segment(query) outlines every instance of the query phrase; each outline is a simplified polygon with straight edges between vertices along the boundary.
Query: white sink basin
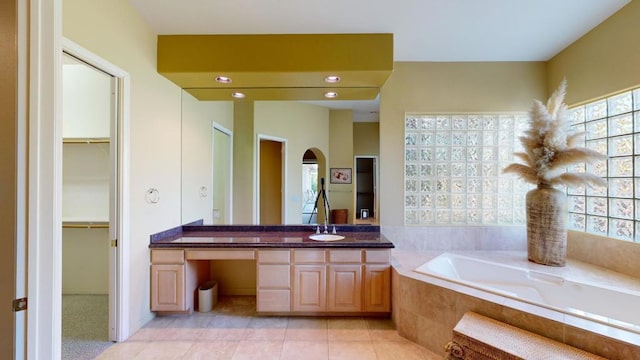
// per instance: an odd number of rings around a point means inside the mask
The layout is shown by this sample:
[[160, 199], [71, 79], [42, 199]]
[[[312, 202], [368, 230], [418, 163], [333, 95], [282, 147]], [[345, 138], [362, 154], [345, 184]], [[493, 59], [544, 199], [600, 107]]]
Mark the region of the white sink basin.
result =
[[309, 236], [310, 240], [321, 241], [335, 241], [344, 239], [345, 237], [341, 235], [331, 234], [314, 234]]

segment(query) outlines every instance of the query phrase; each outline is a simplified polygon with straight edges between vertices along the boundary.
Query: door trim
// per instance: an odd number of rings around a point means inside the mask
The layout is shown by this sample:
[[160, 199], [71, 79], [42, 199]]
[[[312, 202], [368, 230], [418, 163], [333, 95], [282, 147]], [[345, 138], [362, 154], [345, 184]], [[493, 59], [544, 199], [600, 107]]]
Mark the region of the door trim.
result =
[[28, 260], [27, 271], [29, 304], [27, 320], [27, 359], [49, 358], [57, 359], [61, 357], [61, 201], [62, 173], [61, 169], [62, 149], [62, 115], [61, 111], [62, 71], [62, 0], [22, 0], [21, 5], [27, 5], [28, 39], [28, 110], [27, 151], [28, 155], [27, 202], [27, 256]]

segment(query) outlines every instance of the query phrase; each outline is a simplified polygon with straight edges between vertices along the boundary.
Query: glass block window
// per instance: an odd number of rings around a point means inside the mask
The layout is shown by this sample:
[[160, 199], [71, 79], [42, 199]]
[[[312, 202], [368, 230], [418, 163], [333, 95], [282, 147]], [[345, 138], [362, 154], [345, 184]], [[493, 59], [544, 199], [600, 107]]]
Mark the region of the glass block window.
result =
[[608, 155], [608, 159], [587, 166], [581, 165], [572, 170], [579, 171], [589, 171], [606, 179], [609, 187], [601, 188], [568, 188], [569, 226], [573, 229], [624, 240], [640, 242], [640, 89], [636, 89], [570, 109], [570, 119], [575, 130], [585, 132], [584, 145]]
[[410, 225], [443, 224], [461, 225], [466, 224], [525, 224], [525, 193], [533, 187], [511, 175], [501, 175], [502, 169], [514, 161], [513, 152], [522, 150], [518, 137], [528, 126], [528, 113], [496, 114], [433, 115], [419, 114], [408, 114], [405, 118], [405, 192], [404, 197], [405, 223]]

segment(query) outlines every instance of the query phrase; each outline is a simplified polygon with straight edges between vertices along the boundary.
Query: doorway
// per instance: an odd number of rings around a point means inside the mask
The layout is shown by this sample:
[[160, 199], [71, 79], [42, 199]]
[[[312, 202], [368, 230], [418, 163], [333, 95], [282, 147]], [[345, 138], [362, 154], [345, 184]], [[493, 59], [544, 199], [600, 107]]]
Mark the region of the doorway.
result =
[[319, 188], [318, 185], [318, 160], [314, 152], [310, 149], [307, 149], [303, 156], [302, 163], [302, 224], [317, 224], [317, 214], [315, 206]]
[[[118, 239], [122, 242], [124, 236], [120, 226], [122, 198], [118, 188], [123, 176], [119, 171], [121, 154], [120, 133], [120, 116], [124, 114], [121, 90], [125, 88], [126, 79], [108, 72], [109, 64], [93, 65], [102, 63], [95, 56], [68, 42], [63, 53], [62, 84], [62, 209], [61, 238], [62, 266], [61, 308], [62, 352], [63, 357], [93, 357], [126, 335], [122, 330], [120, 309], [123, 297], [119, 287], [118, 269], [123, 269], [119, 262]], [[118, 75], [124, 75], [117, 67]]]
[[378, 224], [377, 193], [377, 157], [356, 156], [356, 174], [355, 178], [356, 186], [356, 213], [355, 215], [356, 223], [367, 223]]
[[258, 187], [259, 191], [259, 207], [259, 225], [278, 225], [283, 223], [284, 215], [283, 198], [284, 180], [284, 152], [285, 142], [275, 139], [259, 137], [259, 183]]

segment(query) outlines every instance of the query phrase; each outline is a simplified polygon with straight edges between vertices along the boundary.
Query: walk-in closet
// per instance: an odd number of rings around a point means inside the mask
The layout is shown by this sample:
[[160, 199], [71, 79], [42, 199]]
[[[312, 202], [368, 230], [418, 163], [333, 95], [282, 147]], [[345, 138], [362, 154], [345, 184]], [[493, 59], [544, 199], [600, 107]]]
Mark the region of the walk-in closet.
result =
[[110, 252], [112, 246], [109, 229], [112, 204], [112, 172], [114, 161], [112, 154], [112, 132], [114, 118], [113, 77], [65, 54], [63, 64], [63, 124], [62, 249], [62, 343], [63, 359], [90, 359], [112, 344], [109, 337]]

